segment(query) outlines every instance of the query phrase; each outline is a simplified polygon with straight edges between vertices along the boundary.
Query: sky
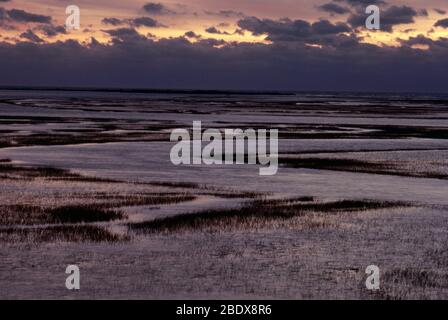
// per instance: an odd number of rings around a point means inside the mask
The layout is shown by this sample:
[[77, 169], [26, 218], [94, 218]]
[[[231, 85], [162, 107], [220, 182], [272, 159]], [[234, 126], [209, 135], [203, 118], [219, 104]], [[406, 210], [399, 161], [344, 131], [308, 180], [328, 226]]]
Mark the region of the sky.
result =
[[[23, 86], [73, 86], [243, 90], [275, 90], [448, 92], [446, 72], [448, 68], [448, 2], [444, 0], [254, 0], [179, 0], [175, 1], [119, 0], [0, 0], [0, 85]], [[66, 8], [69, 4], [80, 7], [80, 30], [65, 30]], [[380, 9], [380, 30], [369, 30], [364, 26], [368, 15], [364, 12], [368, 5], [377, 5]]]

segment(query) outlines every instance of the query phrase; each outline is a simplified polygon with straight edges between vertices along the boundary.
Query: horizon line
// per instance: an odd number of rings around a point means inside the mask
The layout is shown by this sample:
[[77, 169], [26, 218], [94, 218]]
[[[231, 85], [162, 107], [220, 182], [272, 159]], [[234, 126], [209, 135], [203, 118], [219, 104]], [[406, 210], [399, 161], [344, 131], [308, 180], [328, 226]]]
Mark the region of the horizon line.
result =
[[69, 91], [73, 92], [77, 91], [92, 92], [128, 93], [156, 93], [189, 94], [216, 94], [239, 95], [281, 95], [290, 96], [302, 93], [322, 93], [345, 94], [384, 94], [391, 95], [395, 94], [422, 95], [428, 94], [437, 95], [448, 95], [448, 92], [428, 92], [390, 91], [367, 91], [355, 90], [351, 91], [345, 90], [272, 90], [268, 89], [264, 90], [252, 89], [207, 89], [191, 88], [187, 89], [175, 88], [154, 88], [132, 87], [113, 87], [91, 86], [44, 86], [22, 85], [0, 85], [0, 90], [5, 91]]

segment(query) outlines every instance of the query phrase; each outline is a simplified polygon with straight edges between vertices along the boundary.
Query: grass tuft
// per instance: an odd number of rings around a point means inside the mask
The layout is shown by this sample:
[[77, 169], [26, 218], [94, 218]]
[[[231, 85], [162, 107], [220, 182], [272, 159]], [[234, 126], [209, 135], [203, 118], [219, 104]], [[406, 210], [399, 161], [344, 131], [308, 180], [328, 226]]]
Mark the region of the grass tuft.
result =
[[373, 174], [378, 174], [400, 176], [408, 177], [425, 178], [440, 179], [444, 180], [448, 179], [448, 175], [446, 174], [435, 172], [413, 172], [404, 170], [389, 163], [366, 161], [351, 159], [327, 158], [302, 158], [280, 157], [279, 162], [281, 165], [292, 168], [301, 168], [325, 170], [366, 173]]
[[122, 212], [115, 210], [105, 209], [100, 206], [96, 205], [83, 206], [79, 205], [74, 205], [72, 206], [66, 206], [60, 207], [53, 209], [48, 210], [47, 213], [49, 216], [49, 220], [53, 223], [71, 223], [94, 222], [102, 222], [122, 219], [126, 216]]
[[209, 210], [197, 213], [190, 213], [157, 219], [147, 222], [129, 224], [129, 228], [139, 233], [166, 233], [184, 231], [223, 231], [237, 229], [257, 229], [261, 227], [268, 227], [274, 225], [278, 222], [315, 213], [328, 215], [346, 212], [352, 212], [406, 206], [406, 204], [397, 202], [387, 202], [367, 200], [345, 200], [332, 202], [314, 203], [301, 203], [299, 199], [273, 200], [257, 200], [244, 207], [235, 209]]
[[67, 242], [116, 242], [128, 240], [127, 237], [116, 235], [101, 227], [85, 225], [81, 225], [77, 226], [55, 226], [44, 228], [32, 228], [20, 229], [14, 228], [4, 229], [0, 229], [0, 239], [2, 242], [15, 243], [21, 242], [32, 243]]

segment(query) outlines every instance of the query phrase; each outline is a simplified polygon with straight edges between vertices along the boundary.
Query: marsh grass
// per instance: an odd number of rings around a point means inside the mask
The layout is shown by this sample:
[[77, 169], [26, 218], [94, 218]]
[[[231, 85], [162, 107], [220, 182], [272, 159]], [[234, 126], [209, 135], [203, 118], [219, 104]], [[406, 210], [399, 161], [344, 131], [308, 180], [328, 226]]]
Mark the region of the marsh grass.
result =
[[[285, 139], [342, 139], [346, 138], [355, 139], [393, 139], [416, 138], [443, 139], [448, 139], [448, 130], [444, 127], [430, 127], [408, 126], [386, 125], [358, 125], [354, 126], [346, 125], [342, 128], [338, 126], [316, 125], [312, 126], [306, 125], [297, 125], [281, 130], [279, 133], [279, 137]], [[357, 131], [360, 129], [364, 129], [366, 131]], [[355, 112], [358, 113], [359, 109]]]
[[47, 167], [32, 167], [20, 166], [12, 164], [6, 158], [5, 161], [0, 161], [0, 173], [4, 174], [20, 176], [25, 179], [32, 178], [40, 177], [53, 178], [57, 177], [60, 178], [78, 178], [79, 175], [72, 173], [67, 170], [55, 168]]
[[[78, 182], [105, 183], [145, 185], [152, 186], [175, 188], [192, 189], [196, 189], [201, 188], [201, 186], [196, 183], [182, 182], [134, 182], [122, 181], [114, 179], [91, 176], [86, 176], [63, 169], [51, 167], [37, 166], [27, 166], [12, 164], [10, 159], [0, 159], [0, 177], [6, 179], [16, 179], [14, 180], [22, 179], [27, 180], [37, 178], [41, 178], [49, 180]], [[202, 186], [205, 190], [206, 187]]]
[[[113, 179], [96, 177], [94, 176], [86, 176], [76, 173], [74, 173], [68, 170], [50, 167], [28, 166], [21, 166], [12, 164], [10, 159], [0, 159], [0, 178], [4, 179], [25, 180], [40, 178], [48, 180], [57, 181], [82, 182], [91, 183], [131, 184], [140, 185], [157, 186], [161, 187], [178, 188], [193, 189], [200, 188], [199, 184], [184, 182], [152, 182], [148, 183], [144, 182], [130, 182]], [[155, 201], [155, 204], [161, 204], [166, 203], [163, 201], [159, 203]]]
[[196, 196], [188, 194], [166, 194], [162, 193], [140, 194], [133, 194], [125, 195], [96, 192], [85, 194], [72, 194], [71, 197], [75, 203], [61, 206], [47, 207], [24, 204], [4, 205], [0, 205], [0, 225], [27, 225], [51, 223], [71, 223], [94, 222], [104, 222], [125, 219], [126, 215], [119, 209], [123, 207], [160, 205], [177, 203], [195, 200]]
[[221, 198], [232, 199], [239, 199], [243, 198], [250, 199], [256, 199], [261, 198], [265, 196], [265, 194], [254, 192], [242, 192], [228, 193], [224, 191], [222, 192], [210, 192], [204, 193], [204, 194]]
[[41, 223], [45, 221], [45, 216], [43, 211], [41, 207], [21, 204], [14, 205], [4, 205], [0, 206], [0, 225], [7, 225], [24, 224], [22, 225], [30, 224]]
[[383, 275], [383, 281], [392, 285], [398, 285], [415, 287], [428, 288], [448, 288], [448, 274], [444, 273], [440, 273], [433, 270], [425, 270], [409, 268], [403, 269], [395, 269], [391, 271], [387, 272]]
[[118, 183], [119, 181], [108, 179], [93, 177], [83, 176], [79, 174], [71, 172], [68, 170], [50, 167], [19, 166], [11, 163], [10, 159], [4, 159], [0, 161], [0, 173], [6, 178], [11, 178], [29, 180], [29, 179], [42, 178], [50, 180], [75, 181], [80, 182], [93, 182], [114, 183]]
[[105, 222], [119, 219], [123, 219], [126, 217], [120, 210], [112, 210], [96, 204], [89, 205], [71, 205], [52, 208], [45, 208], [37, 206], [23, 205], [16, 205], [0, 206], [0, 225], [27, 225], [53, 223], [73, 223], [96, 222]]
[[98, 205], [83, 206], [79, 205], [75, 205], [71, 206], [65, 206], [51, 209], [46, 212], [47, 213], [49, 222], [56, 223], [73, 223], [96, 222], [104, 222], [123, 219], [126, 217], [123, 212], [116, 210], [106, 209]]
[[144, 206], [156, 205], [171, 204], [183, 202], [192, 201], [196, 199], [196, 196], [188, 193], [147, 193], [121, 194], [97, 192], [93, 192], [85, 195], [73, 195], [81, 199], [91, 201], [96, 201], [95, 203], [103, 208], [116, 208], [121, 207]]
[[35, 133], [28, 135], [11, 135], [3, 137], [0, 137], [0, 148], [4, 148], [12, 146], [18, 147], [23, 146], [41, 146], [64, 145], [72, 145], [90, 143], [108, 143], [115, 142], [138, 141], [165, 141], [169, 140], [169, 134], [161, 132], [153, 132], [149, 131], [141, 132], [131, 132], [121, 133], [94, 131], [78, 131], [74, 134], [61, 133], [57, 134]]
[[[120, 208], [124, 207], [157, 205], [170, 204], [195, 200], [197, 196], [187, 193], [157, 193], [153, 192], [147, 193], [138, 192], [125, 194], [93, 191], [81, 194], [70, 193], [65, 196], [70, 201], [60, 201], [56, 204], [52, 203], [41, 205], [31, 205], [19, 202], [15, 204], [0, 205], [0, 225], [6, 226], [21, 225], [26, 226], [40, 224], [89, 223], [94, 222], [107, 222], [127, 218]], [[98, 187], [102, 184], [122, 184], [130, 190], [135, 186], [140, 185], [130, 182], [118, 181], [93, 177], [87, 177], [62, 169], [47, 167], [34, 167], [20, 166], [12, 164], [9, 159], [1, 159], [0, 164], [0, 179], [24, 180], [28, 181], [37, 178], [48, 181], [62, 181], [88, 183], [94, 183], [88, 187]], [[196, 187], [192, 183], [189, 187]]]
[[[282, 139], [373, 139], [394, 139], [417, 138], [448, 139], [448, 129], [444, 127], [430, 127], [386, 125], [363, 125], [359, 124], [353, 125], [346, 124], [342, 125], [324, 124], [289, 124], [279, 129], [279, 138]], [[264, 123], [251, 123], [252, 126], [256, 125], [259, 129], [271, 129], [277, 127]], [[226, 128], [247, 128], [247, 124], [243, 123], [237, 124], [230, 124], [226, 123]], [[382, 109], [382, 112], [389, 114], [396, 114], [396, 112]], [[311, 112], [316, 113], [318, 109], [312, 109]], [[360, 110], [358, 108], [354, 113], [359, 114]], [[305, 111], [304, 106], [301, 106], [301, 111]], [[338, 109], [338, 112], [346, 113], [346, 112]], [[420, 110], [422, 113], [427, 111]]]
[[300, 210], [309, 211], [323, 212], [328, 213], [337, 213], [342, 211], [346, 212], [359, 211], [374, 210], [397, 207], [405, 207], [410, 205], [403, 202], [373, 201], [375, 200], [340, 200], [342, 201], [330, 202], [317, 203], [301, 204], [296, 204], [292, 205], [292, 207]]
[[295, 199], [296, 201], [305, 202], [311, 202], [315, 201], [314, 197], [310, 196], [302, 196], [304, 197], [299, 197]]
[[44, 228], [30, 228], [22, 229], [16, 228], [0, 229], [0, 242], [15, 243], [21, 242], [32, 243], [66, 242], [114, 242], [125, 241], [129, 239], [128, 237], [116, 235], [101, 227], [86, 225], [79, 225], [75, 226], [69, 225], [71, 226], [55, 226]]
[[140, 184], [165, 187], [173, 188], [190, 189], [194, 189], [202, 194], [224, 198], [229, 198], [227, 199], [236, 198], [260, 198], [266, 194], [255, 192], [244, 191], [240, 191], [229, 189], [222, 189], [207, 185], [202, 185], [197, 183], [187, 182], [162, 182], [154, 181], [152, 182], [136, 182], [136, 184]]
[[427, 258], [433, 262], [437, 266], [441, 268], [447, 268], [448, 264], [448, 246], [445, 245], [440, 248], [436, 248], [429, 250], [426, 252]]
[[[225, 198], [260, 198], [262, 194], [255, 192], [242, 192], [231, 190], [222, 190], [207, 186], [202, 186], [196, 183], [184, 182], [131, 182], [91, 176], [86, 176], [63, 169], [48, 167], [43, 167], [21, 166], [10, 163], [10, 159], [0, 159], [0, 179], [20, 180], [41, 179], [52, 181], [83, 182], [88, 183], [121, 184], [140, 186], [145, 185], [153, 187], [164, 187], [172, 189], [193, 189], [199, 191], [203, 194]], [[171, 193], [166, 192], [162, 194], [133, 195], [115, 196], [96, 193], [91, 194], [98, 199], [106, 199], [114, 202], [109, 206], [130, 206], [151, 205], [168, 204], [195, 200], [196, 197], [185, 192]], [[108, 206], [105, 202], [103, 205]]]
[[159, 182], [153, 181], [155, 182], [149, 182], [148, 184], [156, 186], [171, 187], [176, 188], [195, 189], [199, 188], [200, 186], [200, 185], [196, 183], [184, 182]]
[[196, 199], [196, 196], [192, 195], [184, 194], [174, 194], [170, 195], [164, 194], [159, 195], [155, 194], [154, 195], [136, 196], [130, 196], [121, 200], [113, 205], [122, 207], [127, 206], [142, 206], [153, 205], [172, 204], [176, 203], [192, 201]]
[[388, 175], [412, 177], [423, 178], [448, 179], [448, 175], [442, 173], [432, 172], [415, 172], [407, 171], [397, 166], [380, 162], [373, 162], [351, 159], [325, 158], [302, 158], [280, 157], [279, 162], [281, 165], [292, 168], [301, 168], [352, 172], [356, 172]]
[[[445, 270], [409, 268], [395, 268], [384, 273], [381, 277], [381, 289], [378, 291], [370, 293], [366, 298], [378, 300], [416, 300], [414, 299], [424, 300], [433, 299], [439, 296], [441, 292], [448, 291], [448, 275]], [[364, 288], [362, 292], [365, 292]]]
[[190, 213], [157, 219], [147, 222], [129, 224], [129, 228], [139, 233], [166, 233], [188, 231], [207, 231], [216, 232], [242, 229], [245, 230], [254, 230], [262, 228], [270, 228], [289, 219], [298, 218], [319, 214], [320, 218], [303, 221], [310, 227], [318, 227], [327, 225], [326, 217], [337, 214], [347, 212], [353, 212], [396, 207], [406, 206], [406, 204], [395, 202], [388, 202], [365, 200], [345, 200], [332, 202], [312, 203], [304, 203], [296, 199], [285, 200], [257, 200], [246, 206], [236, 209], [208, 210], [197, 213]]

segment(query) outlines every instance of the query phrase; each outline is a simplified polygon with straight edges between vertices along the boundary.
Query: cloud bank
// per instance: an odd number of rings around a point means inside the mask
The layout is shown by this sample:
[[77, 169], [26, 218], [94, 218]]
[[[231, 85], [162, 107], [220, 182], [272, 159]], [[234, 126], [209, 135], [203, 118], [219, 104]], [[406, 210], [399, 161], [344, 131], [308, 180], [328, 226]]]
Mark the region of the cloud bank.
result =
[[[227, 31], [231, 25], [224, 23], [204, 28], [201, 35], [196, 30], [186, 31], [183, 36], [158, 38], [143, 28], [169, 28], [158, 21], [162, 16], [177, 14], [173, 9], [159, 3], [146, 3], [136, 17], [128, 18], [106, 17], [102, 19], [101, 32], [110, 39], [108, 43], [101, 43], [93, 37], [88, 44], [70, 40], [50, 42], [46, 40], [62, 35], [69, 36], [63, 27], [57, 26], [50, 16], [40, 15], [17, 9], [0, 9], [0, 24], [21, 23], [28, 27], [19, 33], [14, 43], [0, 40], [0, 85], [81, 86], [201, 89], [274, 90], [412, 91], [448, 92], [446, 73], [448, 69], [448, 38], [440, 37], [436, 40], [423, 33], [405, 40], [399, 39], [399, 46], [364, 44], [360, 28], [365, 22], [365, 14], [362, 10], [362, 5], [375, 3], [383, 7], [382, 20], [383, 30], [392, 33], [396, 26], [411, 24], [419, 17], [429, 15], [427, 10], [404, 6], [389, 5], [380, 0], [334, 0], [317, 7], [324, 14], [342, 16], [344, 20], [337, 22], [323, 18], [312, 21], [287, 18], [278, 19], [249, 16], [238, 11], [225, 10], [205, 12], [209, 16], [230, 17], [235, 19], [235, 31]], [[250, 34], [264, 38], [266, 43], [235, 42], [212, 37], [221, 37]], [[437, 9], [439, 20], [435, 20], [433, 28], [438, 31], [448, 28], [448, 23], [441, 9]]]

